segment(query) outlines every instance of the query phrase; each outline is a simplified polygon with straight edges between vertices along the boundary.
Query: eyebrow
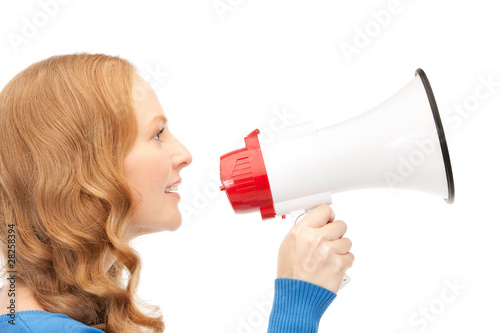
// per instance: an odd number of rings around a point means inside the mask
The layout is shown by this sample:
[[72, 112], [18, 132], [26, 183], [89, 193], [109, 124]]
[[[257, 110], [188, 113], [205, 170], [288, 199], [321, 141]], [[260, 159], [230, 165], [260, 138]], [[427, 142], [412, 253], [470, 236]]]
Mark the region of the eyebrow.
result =
[[166, 123], [168, 122], [168, 119], [163, 115], [159, 115], [155, 116], [148, 124], [148, 127], [152, 125], [155, 122], [159, 120], [160, 120]]

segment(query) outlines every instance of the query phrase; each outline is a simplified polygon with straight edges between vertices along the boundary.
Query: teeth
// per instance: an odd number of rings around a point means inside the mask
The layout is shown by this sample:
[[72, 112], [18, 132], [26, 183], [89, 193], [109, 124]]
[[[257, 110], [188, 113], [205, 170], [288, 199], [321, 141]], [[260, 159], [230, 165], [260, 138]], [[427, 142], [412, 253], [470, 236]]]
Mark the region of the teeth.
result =
[[178, 189], [178, 185], [174, 186], [173, 186], [165, 189], [165, 192], [170, 192], [179, 190]]

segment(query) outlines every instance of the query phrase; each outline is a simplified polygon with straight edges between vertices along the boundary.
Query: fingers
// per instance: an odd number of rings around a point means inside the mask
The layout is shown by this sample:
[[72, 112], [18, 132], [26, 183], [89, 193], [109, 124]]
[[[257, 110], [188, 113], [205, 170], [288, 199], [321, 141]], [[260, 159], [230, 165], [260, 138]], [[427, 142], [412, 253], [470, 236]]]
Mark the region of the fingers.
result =
[[339, 239], [343, 237], [347, 230], [347, 226], [345, 222], [341, 220], [337, 220], [330, 223], [329, 223], [321, 228], [320, 230], [323, 235], [324, 235], [325, 239], [331, 241]]
[[323, 226], [330, 222], [334, 221], [335, 215], [332, 209], [328, 204], [322, 204], [317, 206], [308, 213], [306, 217], [301, 220], [298, 224], [302, 224], [318, 228]]
[[355, 257], [351, 252], [349, 252], [352, 246], [352, 242], [347, 238], [344, 238], [331, 242], [331, 249], [336, 255], [340, 256], [342, 269], [346, 270], [352, 267]]
[[348, 238], [342, 238], [331, 242], [331, 247], [336, 254], [343, 255], [349, 253], [352, 247], [352, 241]]
[[345, 268], [347, 269], [351, 267], [352, 267], [353, 263], [355, 259], [355, 256], [350, 252], [349, 252], [342, 256], [344, 261]]

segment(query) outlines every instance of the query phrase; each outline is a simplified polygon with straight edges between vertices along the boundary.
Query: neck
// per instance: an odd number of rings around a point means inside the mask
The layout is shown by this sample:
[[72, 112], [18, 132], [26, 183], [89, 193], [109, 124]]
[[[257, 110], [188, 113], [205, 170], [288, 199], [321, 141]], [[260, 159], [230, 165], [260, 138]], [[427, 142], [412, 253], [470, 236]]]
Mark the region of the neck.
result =
[[46, 310], [38, 301], [35, 297], [31, 289], [25, 286], [18, 284], [11, 285], [9, 281], [4, 281], [3, 287], [0, 291], [0, 315], [10, 313], [10, 309], [13, 303], [15, 307], [15, 311], [39, 310], [46, 311]]

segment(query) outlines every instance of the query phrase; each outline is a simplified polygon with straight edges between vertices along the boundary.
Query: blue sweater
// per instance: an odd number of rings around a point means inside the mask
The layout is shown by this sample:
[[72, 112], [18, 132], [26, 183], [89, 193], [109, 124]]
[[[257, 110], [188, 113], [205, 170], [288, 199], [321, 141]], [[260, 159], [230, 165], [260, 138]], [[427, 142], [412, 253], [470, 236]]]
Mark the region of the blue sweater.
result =
[[[282, 278], [277, 278], [275, 282], [275, 290], [273, 306], [270, 315], [268, 333], [314, 333], [318, 331], [319, 322], [324, 312], [335, 298], [336, 294], [326, 289], [311, 283], [299, 280]], [[9, 323], [10, 318], [8, 314], [0, 315], [0, 333], [58, 333], [62, 332], [81, 333], [98, 333], [103, 331], [85, 325], [62, 314], [56, 314], [39, 310], [16, 311], [15, 318], [15, 326]]]

